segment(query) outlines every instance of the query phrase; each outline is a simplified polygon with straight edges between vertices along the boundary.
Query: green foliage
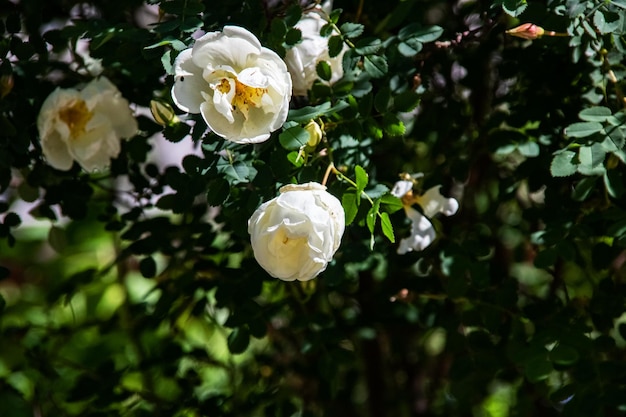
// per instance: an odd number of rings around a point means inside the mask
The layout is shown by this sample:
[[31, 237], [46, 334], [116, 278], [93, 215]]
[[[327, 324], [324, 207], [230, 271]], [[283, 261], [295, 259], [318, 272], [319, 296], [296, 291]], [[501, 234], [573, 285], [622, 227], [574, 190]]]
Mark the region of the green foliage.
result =
[[[585, 417], [622, 415], [626, 407], [626, 263], [626, 149], [626, 66], [626, 3], [622, 0], [529, 2], [521, 0], [351, 2], [335, 0], [332, 11], [318, 12], [328, 22], [319, 30], [330, 57], [342, 56], [343, 78], [331, 84], [336, 65], [322, 59], [310, 67], [317, 77], [306, 97], [292, 97], [286, 122], [261, 144], [230, 143], [209, 129], [202, 116], [179, 111], [171, 96], [176, 58], [204, 32], [219, 31], [225, 24], [245, 27], [281, 57], [306, 42], [305, 31], [296, 25], [314, 2], [250, 0], [185, 0], [70, 3], [40, 0], [7, 2], [0, 13], [0, 416], [335, 416], [552, 416]], [[317, 278], [306, 282], [285, 282], [270, 276], [254, 258], [247, 227], [251, 214], [285, 184], [323, 182], [344, 207], [346, 230], [334, 258]], [[93, 80], [98, 66], [131, 104], [139, 126], [138, 134], [120, 143], [120, 152], [105, 170], [87, 173], [76, 163], [67, 171], [52, 169], [43, 153], [37, 121], [43, 101], [57, 88], [73, 88]], [[443, 195], [457, 200], [460, 208], [452, 215], [433, 215], [420, 197], [439, 184]], [[424, 249], [399, 254], [397, 249], [426, 228], [436, 236]], [[527, 22], [542, 26], [544, 33], [532, 39], [518, 39], [504, 30]], [[400, 179], [413, 182], [412, 192], [397, 197], [393, 186]], [[312, 120], [321, 127], [322, 137], [312, 142], [306, 127]], [[407, 217], [409, 206], [424, 216], [423, 223]], [[148, 114], [152, 102], [159, 105], [155, 121]], [[157, 154], [180, 154], [164, 163]]]

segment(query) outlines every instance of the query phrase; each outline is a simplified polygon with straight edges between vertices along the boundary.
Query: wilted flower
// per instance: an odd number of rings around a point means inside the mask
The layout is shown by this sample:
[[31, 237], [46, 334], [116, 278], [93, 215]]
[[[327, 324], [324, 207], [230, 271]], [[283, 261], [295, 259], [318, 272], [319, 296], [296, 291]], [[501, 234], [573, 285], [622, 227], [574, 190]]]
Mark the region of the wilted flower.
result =
[[345, 227], [345, 213], [338, 199], [326, 191], [326, 187], [316, 182], [297, 185], [288, 185], [281, 187], [279, 196], [261, 205], [254, 213], [248, 223], [248, 230], [251, 235], [251, 242], [256, 260], [273, 277], [288, 281], [298, 280], [305, 281], [312, 279], [325, 270], [339, 246]]
[[257, 143], [267, 140], [272, 132], [281, 127], [287, 116], [292, 87], [291, 79], [284, 62], [276, 53], [262, 46], [257, 38], [250, 32], [243, 28], [234, 26], [225, 26], [223, 31], [207, 33], [196, 41], [193, 47], [180, 52], [175, 62], [175, 81], [172, 91], [173, 100], [181, 110], [191, 113], [200, 113], [211, 130], [223, 138], [238, 143]]
[[[410, 237], [402, 239], [397, 251], [400, 255], [413, 251], [419, 251], [423, 250], [433, 242], [436, 236], [434, 227], [428, 219], [439, 213], [449, 216], [455, 214], [459, 206], [458, 202], [453, 198], [446, 198], [440, 194], [440, 190], [441, 186], [432, 187], [422, 195], [418, 196], [414, 196], [412, 190], [414, 183], [408, 179], [396, 182], [390, 194], [402, 199], [404, 209], [407, 216], [412, 222], [411, 233]], [[422, 208], [422, 214], [411, 206], [416, 203]]]
[[[304, 13], [301, 20], [294, 26], [302, 32], [302, 41], [287, 51], [285, 58], [286, 63], [293, 80], [293, 91], [294, 95], [305, 96], [317, 78], [316, 66], [321, 61], [326, 61], [330, 65], [332, 73], [331, 77], [329, 81], [331, 84], [343, 77], [342, 59], [347, 47], [342, 50], [338, 56], [331, 58], [328, 51], [328, 37], [324, 37], [320, 35], [321, 28], [329, 22], [323, 17], [321, 9], [317, 8], [305, 13]], [[332, 35], [339, 35], [335, 30]]]
[[129, 138], [137, 134], [138, 126], [132, 114], [128, 101], [122, 97], [120, 91], [104, 76], [89, 82], [83, 90], [57, 88], [45, 100], [38, 116], [37, 123], [44, 156], [50, 165], [61, 170], [69, 170], [75, 160], [87, 171], [106, 168], [109, 164], [111, 158], [117, 157], [120, 151], [120, 140]]

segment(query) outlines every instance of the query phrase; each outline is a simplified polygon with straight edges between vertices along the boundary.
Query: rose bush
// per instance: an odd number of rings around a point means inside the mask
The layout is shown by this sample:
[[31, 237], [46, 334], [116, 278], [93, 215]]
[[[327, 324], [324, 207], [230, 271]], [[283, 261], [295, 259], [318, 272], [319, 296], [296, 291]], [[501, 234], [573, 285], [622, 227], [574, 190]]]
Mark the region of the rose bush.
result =
[[[316, 65], [321, 61], [325, 61], [329, 63], [332, 75], [329, 81], [331, 84], [343, 77], [342, 59], [347, 47], [346, 47], [336, 56], [331, 58], [328, 51], [328, 37], [324, 37], [320, 35], [321, 28], [329, 22], [323, 17], [324, 11], [318, 7], [308, 12], [304, 13], [301, 19], [295, 26], [302, 32], [302, 41], [287, 51], [285, 58], [286, 63], [292, 78], [294, 95], [305, 96], [317, 78]], [[331, 33], [337, 35], [336, 30]]]
[[211, 130], [218, 135], [228, 140], [238, 143], [257, 143], [267, 140], [272, 132], [280, 128], [286, 119], [292, 92], [292, 82], [284, 61], [273, 51], [262, 46], [257, 38], [246, 29], [234, 26], [225, 26], [223, 31], [207, 33], [196, 41], [193, 47], [182, 51], [175, 60], [175, 81], [172, 91], [172, 97], [177, 106], [184, 111], [191, 113], [200, 113]]
[[127, 100], [122, 97], [120, 91], [105, 77], [99, 77], [86, 85], [83, 90], [56, 88], [45, 100], [39, 113], [37, 122], [43, 154], [49, 164], [60, 170], [69, 170], [75, 160], [87, 171], [107, 168], [111, 158], [117, 157], [120, 151], [120, 140], [129, 138], [135, 135], [138, 129], [137, 121], [133, 116]]
[[[441, 186], [436, 186], [429, 189], [423, 194], [415, 197], [412, 190], [414, 183], [409, 180], [402, 180], [395, 183], [393, 188], [391, 194], [402, 199], [403, 207], [407, 216], [412, 222], [411, 232], [410, 236], [401, 240], [397, 250], [398, 254], [404, 254], [414, 251], [422, 251], [432, 243], [436, 237], [435, 229], [429, 218], [434, 216], [439, 213], [450, 216], [456, 213], [459, 207], [458, 201], [453, 198], [447, 198], [440, 194], [440, 190]], [[422, 213], [412, 207], [413, 204], [417, 204], [422, 208]]]
[[280, 195], [258, 207], [248, 222], [248, 231], [251, 236], [251, 244], [257, 261], [271, 276], [287, 281], [299, 280], [304, 281], [312, 279], [325, 270], [339, 246], [345, 227], [344, 211], [339, 200], [327, 192], [325, 187], [317, 182], [297, 185], [287, 185], [280, 188]]

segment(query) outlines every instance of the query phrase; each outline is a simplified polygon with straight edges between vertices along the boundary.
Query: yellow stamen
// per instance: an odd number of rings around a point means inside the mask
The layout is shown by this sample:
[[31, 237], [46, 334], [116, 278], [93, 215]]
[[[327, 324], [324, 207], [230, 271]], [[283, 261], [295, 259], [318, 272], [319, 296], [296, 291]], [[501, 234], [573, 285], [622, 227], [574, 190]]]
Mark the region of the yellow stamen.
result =
[[243, 114], [245, 119], [247, 120], [250, 106], [256, 107], [260, 104], [262, 96], [267, 92], [267, 88], [257, 88], [248, 86], [235, 79], [235, 94], [231, 103], [235, 109], [239, 110]]
[[70, 136], [74, 139], [76, 138], [85, 132], [87, 123], [90, 121], [93, 115], [87, 107], [85, 101], [79, 99], [72, 102], [66, 107], [59, 111], [59, 117], [68, 127], [70, 131]]

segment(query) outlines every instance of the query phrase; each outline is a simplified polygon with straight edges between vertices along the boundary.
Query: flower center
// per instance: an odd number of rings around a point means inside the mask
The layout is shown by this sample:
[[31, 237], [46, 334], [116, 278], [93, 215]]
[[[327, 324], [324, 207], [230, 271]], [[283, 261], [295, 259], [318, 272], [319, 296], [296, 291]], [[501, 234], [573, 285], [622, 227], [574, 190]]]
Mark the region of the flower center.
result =
[[[262, 96], [267, 92], [267, 88], [252, 87], [242, 83], [235, 78], [235, 93], [230, 104], [233, 106], [233, 110], [239, 110], [243, 115], [247, 121], [250, 107], [256, 107], [261, 104]], [[223, 78], [215, 88], [223, 94], [228, 94], [231, 89], [228, 79]]]
[[91, 120], [93, 113], [89, 111], [85, 102], [85, 101], [79, 99], [72, 102], [66, 107], [59, 111], [59, 118], [69, 127], [71, 138], [76, 138], [85, 132], [87, 123]]

